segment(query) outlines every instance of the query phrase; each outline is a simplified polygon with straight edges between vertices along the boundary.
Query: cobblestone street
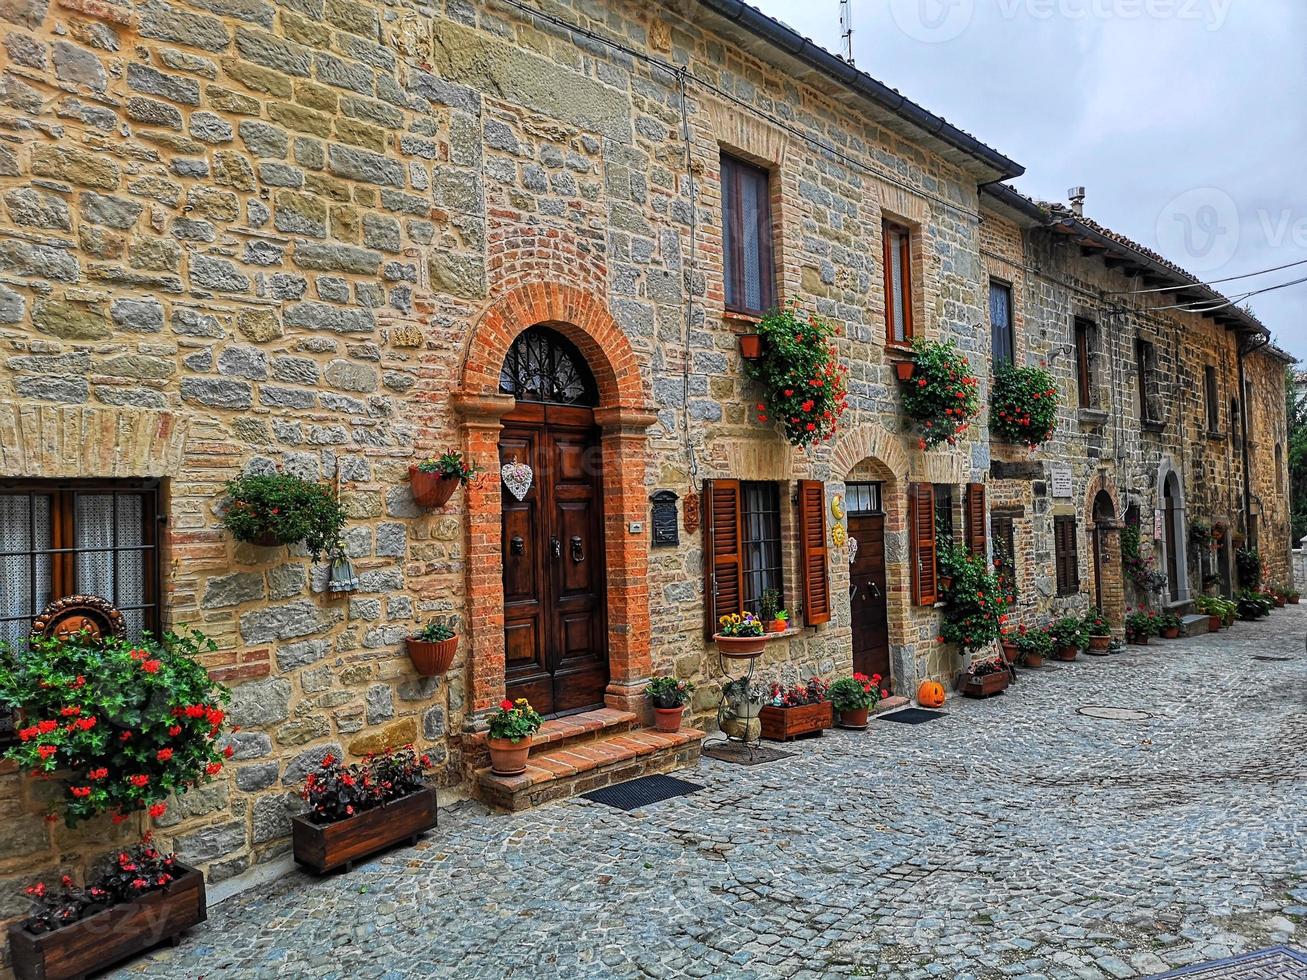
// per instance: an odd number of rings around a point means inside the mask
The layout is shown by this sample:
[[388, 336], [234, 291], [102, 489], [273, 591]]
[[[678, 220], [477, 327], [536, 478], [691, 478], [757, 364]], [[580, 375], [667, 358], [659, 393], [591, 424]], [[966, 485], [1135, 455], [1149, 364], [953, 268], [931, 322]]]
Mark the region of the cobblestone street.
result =
[[[179, 947], [136, 962], [119, 977], [819, 977], [1142, 977], [1307, 938], [1307, 607], [1292, 607], [1220, 635], [1166, 642], [1024, 674], [1005, 696], [985, 701], [949, 700], [947, 718], [917, 726], [875, 722], [866, 733], [837, 732], [794, 746], [795, 757], [751, 768], [708, 760], [681, 774], [707, 789], [628, 814], [580, 799], [509, 817], [467, 802], [442, 813], [440, 827], [415, 849], [397, 849], [349, 874], [316, 880], [298, 873], [225, 902]], [[1091, 718], [1076, 712], [1088, 704], [1142, 709], [1153, 717], [1138, 722]]]

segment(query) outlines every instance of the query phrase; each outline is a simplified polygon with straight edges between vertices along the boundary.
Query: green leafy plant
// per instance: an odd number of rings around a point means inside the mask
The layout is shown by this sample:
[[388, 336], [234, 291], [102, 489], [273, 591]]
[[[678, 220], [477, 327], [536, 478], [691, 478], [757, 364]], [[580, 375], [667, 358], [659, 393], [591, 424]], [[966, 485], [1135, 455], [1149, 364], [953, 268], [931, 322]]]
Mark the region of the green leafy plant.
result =
[[1111, 628], [1105, 616], [1096, 608], [1089, 608], [1083, 619], [1084, 634], [1089, 637], [1102, 637], [1111, 635]]
[[412, 639], [417, 641], [434, 643], [447, 641], [454, 638], [457, 634], [455, 629], [450, 625], [444, 622], [432, 620], [412, 635]]
[[1056, 386], [1050, 374], [1042, 368], [1005, 366], [999, 369], [994, 378], [990, 395], [990, 428], [1003, 439], [1035, 448], [1050, 438], [1056, 426], [1058, 394]]
[[782, 593], [774, 587], [766, 587], [763, 592], [760, 602], [760, 619], [765, 623], [769, 623], [776, 619], [781, 609]]
[[1033, 657], [1044, 658], [1050, 656], [1053, 650], [1053, 638], [1046, 629], [1038, 628], [1029, 628], [1023, 624], [1018, 628], [1015, 639], [1019, 655], [1023, 661]]
[[1213, 537], [1213, 527], [1211, 522], [1201, 517], [1195, 517], [1188, 522], [1188, 541], [1196, 551], [1211, 550], [1216, 546]]
[[1168, 611], [1164, 611], [1157, 616], [1157, 628], [1159, 634], [1174, 630], [1179, 630], [1183, 624], [1180, 619], [1175, 613]]
[[1142, 596], [1149, 596], [1165, 588], [1167, 584], [1167, 576], [1153, 568], [1154, 560], [1151, 554], [1145, 557], [1142, 552], [1142, 542], [1140, 530], [1136, 525], [1128, 524], [1122, 528], [1120, 537], [1122, 558], [1126, 573]]
[[682, 707], [688, 703], [695, 687], [690, 681], [667, 676], [652, 679], [645, 689], [645, 695], [656, 708], [668, 709]]
[[447, 451], [437, 457], [425, 459], [417, 464], [417, 468], [421, 473], [436, 474], [443, 477], [455, 477], [465, 484], [479, 471], [477, 467], [466, 462], [461, 453], [454, 451]]
[[1236, 567], [1240, 584], [1246, 589], [1256, 589], [1261, 584], [1263, 565], [1259, 552], [1253, 548], [1238, 548], [1236, 552]]
[[331, 551], [338, 541], [346, 519], [342, 506], [328, 487], [308, 482], [288, 474], [268, 474], [236, 478], [225, 486], [229, 500], [222, 523], [238, 540], [260, 544], [288, 544], [302, 541], [315, 563], [325, 553]]
[[4, 755], [26, 773], [47, 777], [61, 772], [64, 793], [52, 803], [52, 811], [61, 807], [68, 827], [108, 811], [117, 823], [139, 810], [161, 817], [169, 794], [180, 794], [218, 774], [231, 750], [219, 751], [216, 742], [225, 720], [226, 689], [212, 681], [199, 657], [218, 648], [212, 640], [198, 632], [184, 630], [134, 642], [113, 638], [97, 641], [85, 633], [66, 639], [31, 639], [25, 647], [0, 652], [0, 705], [23, 713], [17, 741]]
[[750, 685], [748, 678], [741, 677], [728, 682], [722, 687], [722, 701], [726, 708], [725, 714], [729, 717], [737, 717], [741, 709], [747, 706], [760, 706], [766, 703], [770, 698], [770, 689], [757, 685]]
[[515, 701], [505, 698], [488, 718], [489, 732], [490, 737], [496, 739], [506, 739], [515, 743], [534, 734], [541, 726], [543, 719], [526, 698], [520, 698]]
[[944, 593], [945, 612], [940, 631], [940, 642], [955, 644], [962, 655], [987, 647], [1001, 635], [1002, 626], [1007, 622], [1010, 599], [997, 572], [984, 557], [971, 554], [967, 549], [956, 545], [944, 545], [939, 550], [939, 565], [942, 576], [951, 578], [951, 583]]
[[1064, 649], [1073, 647], [1078, 649], [1084, 646], [1087, 641], [1087, 636], [1083, 619], [1075, 616], [1066, 616], [1053, 623], [1049, 629], [1055, 648]]
[[971, 373], [967, 360], [953, 340], [943, 342], [918, 340], [913, 343], [913, 374], [905, 383], [902, 397], [904, 410], [920, 429], [919, 447], [925, 450], [946, 442], [951, 446], [979, 413], [979, 400], [977, 380]]
[[1229, 623], [1238, 614], [1238, 604], [1234, 601], [1218, 596], [1201, 595], [1195, 598], [1195, 607], [1201, 614], [1220, 617], [1225, 623]]
[[1142, 608], [1128, 613], [1125, 618], [1125, 629], [1132, 638], [1148, 638], [1158, 634], [1158, 616], [1153, 610]]
[[840, 331], [821, 317], [803, 312], [791, 304], [767, 314], [758, 325], [762, 348], [761, 358], [746, 363], [747, 376], [764, 390], [764, 401], [757, 406], [758, 422], [779, 424], [790, 443], [801, 448], [832, 438], [847, 407], [847, 367], [839, 363], [838, 354], [832, 340]]
[[725, 637], [754, 637], [763, 636], [765, 632], [764, 624], [754, 614], [747, 612], [728, 614], [720, 617], [718, 634]]
[[841, 678], [832, 683], [827, 692], [828, 698], [837, 712], [849, 712], [874, 708], [880, 701], [884, 693], [881, 688], [882, 676], [877, 674], [869, 676], [857, 672], [850, 678]]

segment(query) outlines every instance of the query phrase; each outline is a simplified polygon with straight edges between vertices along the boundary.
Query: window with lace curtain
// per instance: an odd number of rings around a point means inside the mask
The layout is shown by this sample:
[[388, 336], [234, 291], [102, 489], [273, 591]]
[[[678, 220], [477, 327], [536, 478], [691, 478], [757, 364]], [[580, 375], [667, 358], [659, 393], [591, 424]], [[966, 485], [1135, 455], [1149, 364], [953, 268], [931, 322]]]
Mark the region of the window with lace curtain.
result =
[[71, 595], [98, 595], [123, 611], [130, 637], [137, 637], [144, 631], [159, 632], [158, 488], [152, 481], [45, 481], [32, 483], [0, 485], [0, 641], [13, 643], [29, 636], [33, 619], [50, 601]]
[[776, 305], [769, 172], [725, 153], [720, 157], [721, 173], [725, 308], [730, 311], [761, 317]]

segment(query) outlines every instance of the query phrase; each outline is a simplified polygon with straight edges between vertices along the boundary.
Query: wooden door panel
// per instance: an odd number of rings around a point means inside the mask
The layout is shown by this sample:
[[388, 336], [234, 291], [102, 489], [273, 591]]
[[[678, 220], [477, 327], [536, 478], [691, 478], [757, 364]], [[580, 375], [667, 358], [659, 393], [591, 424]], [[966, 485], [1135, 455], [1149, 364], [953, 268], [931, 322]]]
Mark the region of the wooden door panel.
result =
[[[542, 525], [542, 491], [535, 480], [524, 499], [520, 502], [504, 488], [500, 489], [503, 514], [501, 544], [503, 566], [505, 663], [506, 690], [512, 698], [525, 697], [542, 712], [552, 710], [552, 681], [548, 668], [548, 622], [546, 560], [547, 542]], [[539, 469], [540, 431], [531, 427], [505, 427], [500, 439], [500, 457], [503, 462], [515, 461], [529, 463], [535, 471]]]
[[888, 590], [884, 544], [884, 515], [849, 515], [849, 533], [858, 543], [855, 561], [850, 567], [850, 600], [854, 670], [868, 675], [880, 674], [886, 687], [890, 685], [890, 674], [887, 594]]

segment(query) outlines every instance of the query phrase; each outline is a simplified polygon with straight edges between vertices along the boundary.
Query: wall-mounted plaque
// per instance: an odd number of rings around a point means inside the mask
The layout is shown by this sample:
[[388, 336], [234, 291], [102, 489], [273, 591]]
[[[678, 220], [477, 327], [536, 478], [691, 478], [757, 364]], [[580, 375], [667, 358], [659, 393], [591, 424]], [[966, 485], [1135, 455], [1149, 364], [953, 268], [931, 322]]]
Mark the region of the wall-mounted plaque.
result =
[[1051, 464], [1049, 468], [1049, 476], [1053, 498], [1072, 498], [1073, 492], [1072, 471], [1070, 465], [1060, 464]]
[[701, 519], [701, 506], [699, 494], [692, 489], [684, 499], [683, 512], [684, 529], [687, 534], [694, 534], [699, 530]]
[[656, 547], [676, 546], [679, 542], [679, 530], [677, 500], [679, 495], [669, 490], [660, 490], [651, 495], [652, 509], [652, 544]]

